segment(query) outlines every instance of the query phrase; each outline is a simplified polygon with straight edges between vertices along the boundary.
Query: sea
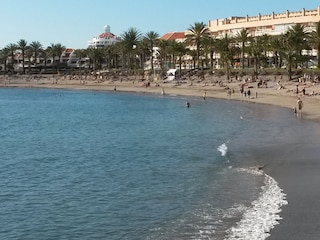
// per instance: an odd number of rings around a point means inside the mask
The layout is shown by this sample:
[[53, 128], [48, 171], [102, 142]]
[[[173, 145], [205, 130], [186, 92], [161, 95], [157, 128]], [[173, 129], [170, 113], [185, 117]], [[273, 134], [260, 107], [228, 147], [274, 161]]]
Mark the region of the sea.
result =
[[[265, 173], [256, 156], [251, 153], [252, 149], [263, 146], [276, 146], [278, 141], [284, 141], [294, 135], [294, 129], [301, 124], [290, 109], [251, 103], [247, 100], [239, 101], [177, 96], [170, 95], [112, 92], [44, 89], [2, 88], [0, 92], [0, 239], [12, 240], [63, 239], [151, 240], [210, 239], [265, 239], [281, 219], [281, 208], [288, 203], [284, 192], [273, 178]], [[190, 108], [185, 107], [185, 101], [190, 101]]]

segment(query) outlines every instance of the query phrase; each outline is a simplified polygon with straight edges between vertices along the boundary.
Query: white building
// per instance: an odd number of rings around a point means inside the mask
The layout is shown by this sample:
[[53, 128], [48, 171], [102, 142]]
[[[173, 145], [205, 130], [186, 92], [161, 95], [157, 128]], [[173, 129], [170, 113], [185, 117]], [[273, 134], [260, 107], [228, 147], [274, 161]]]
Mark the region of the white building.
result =
[[109, 46], [121, 41], [121, 38], [111, 33], [109, 24], [104, 27], [104, 32], [95, 37], [90, 41], [88, 41], [88, 48], [96, 48]]

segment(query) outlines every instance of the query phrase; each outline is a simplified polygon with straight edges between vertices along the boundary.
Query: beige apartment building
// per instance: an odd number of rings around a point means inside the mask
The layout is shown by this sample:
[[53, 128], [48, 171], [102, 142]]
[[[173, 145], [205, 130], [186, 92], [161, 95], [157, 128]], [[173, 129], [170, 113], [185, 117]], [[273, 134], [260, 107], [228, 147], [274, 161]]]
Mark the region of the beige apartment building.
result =
[[[296, 24], [302, 24], [305, 28], [305, 32], [312, 32], [315, 28], [316, 24], [320, 21], [320, 6], [318, 6], [317, 9], [311, 10], [302, 9], [301, 11], [291, 12], [287, 11], [283, 13], [273, 13], [266, 15], [260, 15], [249, 17], [248, 15], [244, 17], [239, 17], [235, 16], [223, 19], [212, 20], [208, 22], [208, 28], [214, 35], [218, 37], [226, 33], [232, 36], [236, 36], [242, 29], [246, 29], [252, 37], [261, 36], [265, 34], [272, 35], [280, 35], [286, 33], [288, 29], [289, 29]], [[315, 49], [310, 51], [303, 51], [302, 54], [309, 55], [316, 57], [318, 52]]]
[[[298, 23], [304, 25], [306, 31], [310, 32], [314, 30], [316, 25], [320, 20], [320, 5], [317, 9], [311, 10], [302, 9], [301, 11], [291, 12], [287, 11], [283, 13], [273, 13], [265, 15], [249, 16], [242, 17], [234, 16], [222, 19], [210, 20], [207, 25], [211, 33], [217, 37], [222, 36], [226, 33], [234, 37], [243, 29], [246, 29], [252, 37], [261, 36], [265, 34], [272, 35], [280, 35], [285, 33], [293, 26]], [[184, 41], [187, 30], [186, 32], [171, 32], [164, 35], [159, 39], [167, 40]], [[194, 67], [191, 56], [185, 55], [183, 58], [182, 68], [186, 68], [189, 69]], [[314, 50], [306, 50], [302, 51], [302, 54], [313, 56], [314, 60], [317, 56], [317, 50], [313, 49]], [[220, 68], [219, 62], [220, 54], [214, 54], [215, 64], [215, 68]], [[237, 60], [241, 60], [239, 56]], [[238, 67], [240, 65], [235, 63]]]
[[222, 34], [227, 33], [232, 35], [236, 34], [244, 28], [247, 29], [251, 36], [260, 36], [265, 34], [274, 35], [279, 35], [285, 33], [289, 28], [298, 23], [304, 25], [306, 31], [311, 31], [315, 28], [316, 23], [320, 21], [320, 5], [316, 10], [307, 10], [303, 9], [297, 12], [291, 12], [287, 11], [283, 13], [274, 13], [266, 15], [261, 15], [249, 17], [250, 16], [242, 17], [231, 17], [223, 19], [212, 20], [208, 22], [208, 27], [211, 32], [218, 36]]

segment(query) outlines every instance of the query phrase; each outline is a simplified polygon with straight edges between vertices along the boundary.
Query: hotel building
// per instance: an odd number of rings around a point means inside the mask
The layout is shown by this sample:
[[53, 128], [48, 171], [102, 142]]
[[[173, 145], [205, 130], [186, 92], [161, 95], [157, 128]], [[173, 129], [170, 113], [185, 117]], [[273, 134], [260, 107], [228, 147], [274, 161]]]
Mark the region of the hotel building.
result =
[[[211, 33], [218, 38], [226, 33], [231, 36], [235, 37], [242, 29], [246, 29], [248, 31], [249, 35], [253, 37], [265, 35], [280, 35], [285, 33], [293, 26], [298, 23], [303, 25], [306, 32], [310, 32], [315, 30], [316, 25], [320, 20], [320, 5], [317, 9], [311, 10], [302, 9], [301, 11], [291, 12], [287, 11], [283, 13], [273, 13], [265, 15], [257, 14], [259, 15], [249, 17], [248, 15], [244, 17], [234, 16], [222, 19], [210, 20], [207, 26]], [[168, 40], [175, 40], [179, 42], [184, 41], [187, 30], [183, 33], [179, 32], [173, 33], [167, 33], [159, 39]], [[184, 67], [188, 68], [192, 67], [190, 61], [190, 56], [184, 56]], [[316, 58], [317, 52], [315, 49], [310, 51], [304, 51], [301, 53], [310, 55]], [[215, 54], [214, 58], [216, 59], [216, 67], [219, 67], [219, 54]]]
[[291, 12], [287, 11], [284, 13], [280, 13], [276, 14], [273, 12], [272, 14], [264, 15], [259, 14], [258, 16], [248, 17], [250, 16], [242, 17], [231, 17], [223, 19], [211, 20], [209, 21], [208, 26], [209, 30], [216, 36], [227, 33], [234, 36], [243, 29], [247, 30], [252, 37], [259, 36], [266, 34], [271, 35], [280, 35], [286, 32], [289, 28], [298, 23], [304, 25], [307, 32], [311, 32], [315, 27], [316, 23], [320, 21], [320, 5], [317, 9], [313, 10], [307, 10], [303, 9], [297, 12]]
[[109, 24], [104, 27], [104, 32], [95, 37], [94, 36], [92, 40], [88, 41], [88, 48], [96, 48], [109, 46], [121, 41], [121, 38], [111, 33]]
[[[311, 32], [315, 29], [316, 25], [320, 20], [320, 6], [318, 6], [317, 9], [311, 10], [307, 10], [303, 8], [301, 11], [291, 12], [287, 11], [283, 13], [273, 13], [265, 15], [260, 14], [256, 16], [249, 17], [248, 15], [244, 17], [237, 17], [235, 16], [223, 19], [210, 20], [208, 23], [208, 27], [211, 33], [217, 37], [221, 36], [227, 33], [231, 36], [236, 36], [242, 29], [246, 29], [248, 31], [249, 35], [253, 37], [265, 35], [265, 34], [274, 36], [275, 35], [280, 35], [285, 33], [292, 27], [296, 24], [300, 24], [303, 25], [306, 32]], [[318, 52], [314, 49], [310, 51], [304, 50], [301, 54], [310, 55], [316, 57]]]

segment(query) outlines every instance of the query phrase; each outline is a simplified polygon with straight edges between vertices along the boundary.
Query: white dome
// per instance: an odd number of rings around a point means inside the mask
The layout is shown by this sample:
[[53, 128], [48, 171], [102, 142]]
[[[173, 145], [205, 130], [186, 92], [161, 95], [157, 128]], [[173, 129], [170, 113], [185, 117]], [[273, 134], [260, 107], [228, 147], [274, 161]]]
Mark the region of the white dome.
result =
[[105, 32], [110, 32], [110, 26], [109, 25], [105, 25], [104, 28]]

